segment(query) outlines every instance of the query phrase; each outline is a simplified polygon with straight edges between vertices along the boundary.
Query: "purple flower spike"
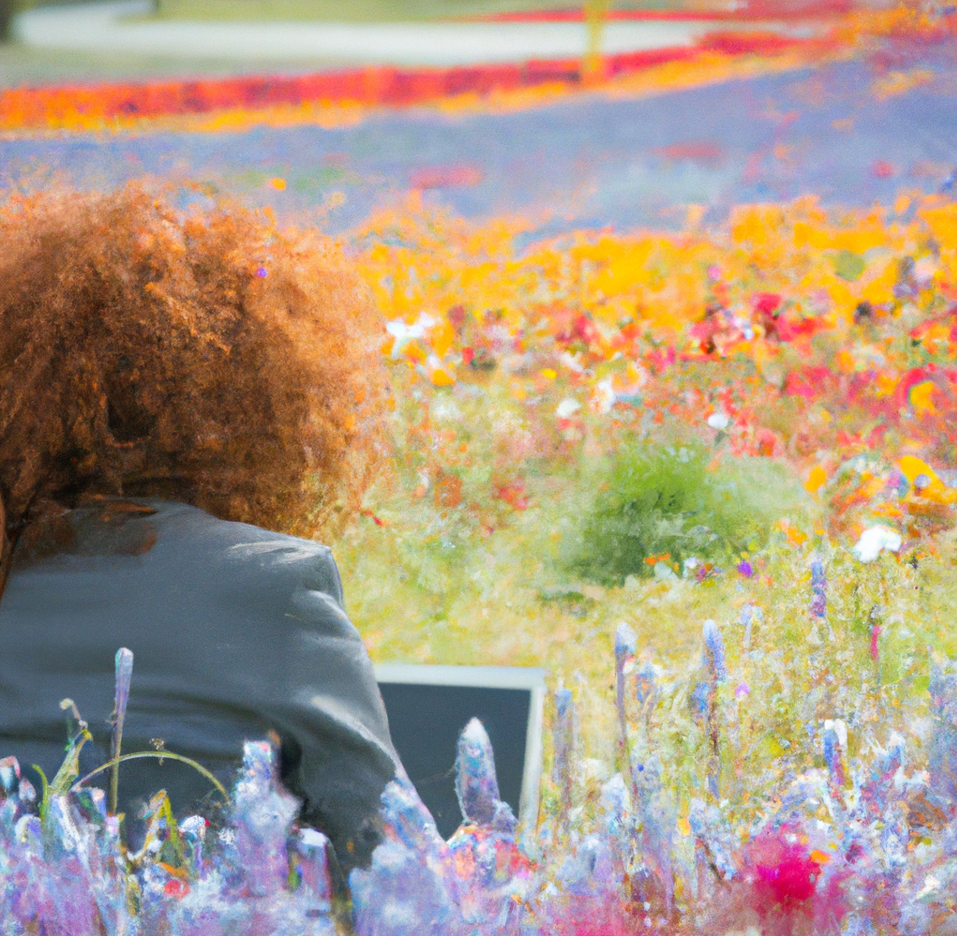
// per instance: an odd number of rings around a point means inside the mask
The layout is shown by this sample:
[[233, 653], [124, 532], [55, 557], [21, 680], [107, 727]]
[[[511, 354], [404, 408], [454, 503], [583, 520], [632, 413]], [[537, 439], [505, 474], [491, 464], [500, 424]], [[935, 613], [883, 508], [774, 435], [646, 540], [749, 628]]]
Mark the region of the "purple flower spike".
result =
[[740, 616], [740, 624], [745, 629], [744, 640], [744, 649], [746, 652], [750, 650], [753, 622], [763, 620], [763, 613], [760, 607], [749, 603], [742, 608]]
[[844, 753], [847, 746], [847, 729], [845, 724], [842, 720], [838, 719], [833, 721], [829, 720], [825, 721], [822, 737], [822, 752], [828, 771], [833, 792], [838, 796], [845, 785]]
[[836, 732], [832, 729], [826, 729], [823, 736], [823, 755], [833, 784], [837, 786], [843, 786], [844, 776], [840, 742]]
[[563, 827], [571, 808], [572, 774], [572, 763], [574, 756], [574, 703], [571, 690], [560, 687], [554, 692], [555, 714], [553, 733], [553, 749], [554, 753], [553, 780], [561, 792], [561, 819]]
[[298, 884], [297, 895], [308, 918], [316, 918], [328, 914], [331, 908], [332, 888], [328, 862], [329, 841], [323, 833], [311, 828], [302, 828], [291, 838], [290, 849], [294, 876]]
[[712, 681], [716, 683], [723, 682], [727, 677], [724, 646], [720, 631], [715, 621], [708, 619], [704, 623], [702, 632], [705, 646], [703, 663], [711, 676]]
[[749, 561], [745, 560], [738, 564], [737, 570], [744, 578], [751, 578], [754, 574], [754, 567]]
[[621, 623], [616, 627], [615, 640], [616, 698], [619, 732], [619, 756], [622, 767], [630, 773], [630, 763], [627, 722], [625, 703], [625, 668], [629, 661], [633, 660], [637, 643], [637, 638], [633, 630], [626, 623]]
[[359, 936], [459, 936], [474, 929], [464, 930], [461, 911], [455, 897], [455, 882], [448, 870], [448, 847], [438, 834], [433, 820], [405, 773], [400, 768], [395, 779], [386, 785], [382, 795], [383, 842], [374, 850], [369, 868], [355, 868], [348, 877], [353, 904], [355, 933]]
[[183, 840], [186, 852], [193, 875], [199, 878], [203, 876], [206, 870], [205, 841], [207, 829], [207, 821], [201, 816], [193, 815], [182, 820], [178, 826], [180, 834]]
[[573, 699], [571, 690], [562, 687], [555, 691], [554, 698], [556, 710], [553, 737], [555, 781], [560, 785], [564, 783], [565, 774], [568, 773], [573, 744]]
[[823, 756], [828, 769], [832, 769], [837, 757], [836, 746], [836, 734], [833, 729], [824, 731], [823, 738]]
[[719, 799], [720, 771], [720, 732], [717, 710], [718, 685], [728, 677], [723, 642], [717, 623], [709, 619], [703, 624], [703, 636], [704, 644], [703, 665], [709, 676], [704, 702], [705, 729], [710, 751], [707, 773], [707, 788], [715, 800]]
[[809, 609], [811, 617], [819, 619], [826, 619], [827, 613], [827, 582], [822, 561], [818, 559], [814, 559], [811, 564], [811, 575], [812, 597]]
[[464, 729], [459, 739], [456, 763], [456, 792], [463, 819], [483, 825], [490, 825], [495, 817], [496, 806], [499, 801], [499, 790], [492, 748], [487, 734], [481, 722], [474, 717]]
[[929, 687], [933, 722], [929, 756], [929, 780], [931, 792], [951, 809], [957, 806], [957, 669], [952, 662], [945, 666], [933, 665]]
[[278, 751], [273, 744], [266, 742], [246, 742], [243, 751], [243, 767], [233, 791], [229, 830], [232, 834], [226, 854], [231, 870], [242, 893], [261, 897], [283, 887], [289, 872], [287, 842], [289, 826], [299, 812], [302, 803], [285, 790], [279, 781]]
[[623, 667], [628, 657], [633, 656], [635, 652], [637, 644], [637, 636], [630, 626], [624, 623], [617, 625], [615, 636], [615, 653], [616, 663], [619, 668]]
[[636, 697], [639, 704], [644, 705], [652, 701], [656, 696], [658, 691], [657, 680], [657, 676], [654, 665], [649, 661], [643, 664], [637, 671], [636, 677]]

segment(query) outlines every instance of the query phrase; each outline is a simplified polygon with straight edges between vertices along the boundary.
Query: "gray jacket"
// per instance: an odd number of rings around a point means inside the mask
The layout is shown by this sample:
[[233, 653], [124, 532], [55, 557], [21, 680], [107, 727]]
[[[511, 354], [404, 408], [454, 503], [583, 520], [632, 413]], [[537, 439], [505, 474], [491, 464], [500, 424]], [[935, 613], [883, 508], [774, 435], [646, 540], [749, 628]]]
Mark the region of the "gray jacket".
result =
[[[0, 609], [0, 756], [14, 754], [23, 765], [39, 764], [51, 779], [62, 760], [68, 732], [60, 700], [72, 697], [98, 743], [84, 751], [83, 770], [107, 761], [114, 692], [114, 655], [121, 646], [133, 650], [134, 665], [122, 752], [150, 750], [153, 739], [161, 739], [168, 750], [196, 759], [228, 785], [239, 763], [243, 740], [264, 738], [271, 729], [281, 737], [284, 784], [306, 800], [302, 818], [327, 832], [344, 864], [364, 863], [375, 842], [380, 793], [398, 765], [368, 654], [344, 610], [341, 583], [330, 549], [317, 543], [217, 519], [197, 508], [167, 501], [133, 499], [98, 502], [34, 524], [20, 537]], [[120, 806], [133, 818], [146, 797], [164, 787], [177, 814], [197, 809], [212, 791], [209, 782], [186, 764], [148, 759], [124, 763], [120, 770]]]

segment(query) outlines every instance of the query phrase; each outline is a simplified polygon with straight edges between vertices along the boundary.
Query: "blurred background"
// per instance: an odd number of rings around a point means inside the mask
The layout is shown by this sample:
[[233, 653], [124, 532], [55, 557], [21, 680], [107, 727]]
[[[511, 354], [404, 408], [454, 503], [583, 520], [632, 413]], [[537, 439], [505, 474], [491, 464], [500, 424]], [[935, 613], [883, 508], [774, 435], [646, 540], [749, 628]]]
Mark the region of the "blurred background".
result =
[[0, 87], [174, 76], [305, 72], [362, 65], [443, 66], [501, 61], [568, 59], [603, 51], [611, 53], [686, 46], [706, 31], [770, 29], [778, 34], [807, 35], [857, 6], [887, 6], [890, 0], [237, 0], [56, 0], [0, 0]]

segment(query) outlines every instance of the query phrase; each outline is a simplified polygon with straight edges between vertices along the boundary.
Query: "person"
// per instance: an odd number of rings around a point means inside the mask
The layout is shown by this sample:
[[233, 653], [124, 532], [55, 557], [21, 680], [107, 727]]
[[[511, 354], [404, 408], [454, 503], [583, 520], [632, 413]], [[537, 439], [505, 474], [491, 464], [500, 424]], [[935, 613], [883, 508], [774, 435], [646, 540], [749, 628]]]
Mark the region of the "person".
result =
[[[399, 766], [369, 658], [346, 613], [339, 575], [329, 549], [301, 535], [334, 524], [355, 505], [381, 454], [386, 391], [379, 354], [379, 323], [367, 292], [333, 244], [315, 235], [282, 234], [266, 217], [236, 208], [177, 208], [169, 197], [134, 186], [109, 194], [49, 193], [10, 201], [0, 211], [0, 495], [5, 514], [3, 552], [5, 585], [0, 603], [0, 753], [53, 775], [63, 758], [68, 732], [60, 701], [70, 697], [95, 738], [81, 753], [81, 772], [108, 761], [115, 655], [121, 646], [134, 652], [134, 670], [123, 735], [123, 753], [161, 748], [194, 759], [228, 784], [242, 760], [242, 742], [271, 735], [279, 740], [282, 781], [303, 800], [302, 819], [328, 834], [344, 869], [367, 863], [378, 838], [378, 799]], [[151, 795], [164, 787], [179, 815], [211, 805], [209, 780], [181, 761], [148, 759], [125, 762], [119, 772], [120, 806], [132, 829]]]

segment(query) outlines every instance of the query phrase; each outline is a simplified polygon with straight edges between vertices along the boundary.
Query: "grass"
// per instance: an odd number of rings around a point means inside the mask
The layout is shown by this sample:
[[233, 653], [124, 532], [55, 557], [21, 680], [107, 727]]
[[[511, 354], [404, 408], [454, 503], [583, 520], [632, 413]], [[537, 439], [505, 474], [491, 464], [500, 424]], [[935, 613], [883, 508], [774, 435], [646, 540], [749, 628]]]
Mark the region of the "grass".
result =
[[[377, 662], [544, 666], [552, 689], [561, 683], [574, 689], [580, 714], [580, 755], [610, 767], [615, 759], [613, 644], [616, 624], [626, 621], [638, 634], [638, 657], [661, 668], [663, 695], [644, 723], [631, 700], [633, 723], [644, 724], [667, 777], [685, 800], [703, 790], [704, 734], [692, 715], [690, 693], [701, 672], [701, 622], [716, 619], [724, 633], [730, 674], [721, 697], [724, 789], [736, 805], [735, 818], [748, 823], [783, 774], [822, 764], [818, 740], [804, 727], [841, 717], [852, 726], [851, 757], [864, 754], [896, 730], [909, 740], [915, 761], [920, 761], [928, 703], [926, 688], [932, 660], [957, 655], [957, 639], [948, 623], [957, 601], [953, 572], [957, 556], [950, 533], [914, 566], [889, 555], [866, 567], [825, 535], [796, 546], [779, 527], [750, 555], [756, 574], [747, 578], [730, 568], [713, 578], [634, 577], [606, 587], [570, 573], [562, 558], [563, 541], [577, 537], [592, 494], [587, 459], [568, 461], [528, 476], [529, 507], [507, 518], [483, 517], [468, 495], [452, 506], [433, 490], [415, 497], [418, 473], [406, 450], [390, 479], [370, 495], [371, 513], [333, 544], [346, 586], [347, 607]], [[432, 422], [437, 437], [447, 421], [469, 425], [474, 436], [491, 438], [507, 407], [505, 395], [490, 384], [480, 404], [466, 398]], [[829, 582], [829, 626], [809, 617], [811, 557], [824, 554]], [[776, 495], [781, 505], [800, 503], [806, 497], [799, 481], [763, 466], [776, 483], [760, 492], [766, 502]], [[870, 654], [871, 610], [877, 604], [885, 609], [878, 662]], [[764, 612], [745, 647], [741, 612], [750, 603]], [[463, 474], [466, 492], [482, 483], [482, 468]], [[735, 695], [740, 685], [748, 686], [747, 696]]]
[[[11, 43], [0, 45], [0, 88], [46, 85], [67, 85], [105, 82], [142, 81], [153, 79], [226, 77], [241, 74], [260, 75], [264, 69], [263, 62], [235, 59], [187, 59], [163, 56], [142, 56], [121, 51], [89, 53], [32, 48]], [[297, 73], [314, 72], [317, 66], [315, 60], [272, 67], [272, 73]]]
[[[566, 513], [581, 494], [572, 483], [540, 481], [539, 491], [552, 493], [508, 527], [485, 538], [475, 535], [467, 518], [449, 516], [428, 502], [404, 511], [381, 505], [390, 526], [362, 523], [335, 545], [347, 591], [347, 605], [376, 661], [543, 666], [553, 689], [561, 682], [575, 690], [580, 713], [580, 754], [609, 766], [614, 762], [613, 640], [616, 624], [627, 621], [638, 635], [639, 656], [661, 667], [664, 696], [649, 718], [649, 736], [670, 781], [687, 797], [703, 789], [704, 738], [692, 715], [689, 695], [700, 670], [702, 621], [718, 620], [726, 643], [730, 676], [722, 695], [724, 789], [737, 805], [740, 820], [749, 820], [782, 774], [820, 765], [819, 743], [803, 728], [840, 716], [852, 726], [852, 758], [884, 742], [891, 729], [899, 731], [911, 744], [912, 757], [919, 763], [931, 660], [957, 654], [957, 641], [948, 623], [957, 600], [953, 577], [955, 553], [951, 540], [915, 568], [892, 557], [863, 567], [841, 549], [828, 555], [830, 638], [824, 625], [809, 619], [811, 549], [793, 547], [780, 532], [754, 562], [760, 572], [750, 579], [728, 572], [714, 580], [630, 578], [625, 585], [605, 588], [565, 575], [553, 561], [555, 535], [574, 525]], [[879, 663], [870, 656], [870, 613], [875, 604], [886, 608]], [[744, 605], [755, 604], [764, 611], [746, 648], [740, 619]], [[739, 699], [734, 691], [745, 683], [749, 695]]]
[[[957, 600], [953, 572], [957, 559], [952, 540], [937, 555], [921, 560], [917, 569], [891, 556], [864, 568], [841, 549], [829, 552], [829, 628], [809, 618], [811, 550], [791, 546], [782, 534], [755, 560], [760, 572], [751, 580], [733, 573], [699, 583], [692, 579], [630, 578], [625, 585], [605, 588], [564, 576], [549, 560], [549, 541], [575, 491], [568, 489], [526, 513], [516, 525], [477, 542], [459, 527], [447, 532], [444, 542], [431, 532], [449, 522], [426, 507], [411, 511], [386, 528], [363, 524], [336, 545], [349, 609], [376, 661], [543, 666], [550, 686], [572, 686], [579, 710], [579, 756], [600, 762], [605, 777], [615, 761], [613, 646], [616, 624], [626, 621], [638, 635], [638, 658], [660, 667], [663, 696], [644, 721], [631, 699], [632, 725], [643, 725], [649, 743], [663, 762], [665, 776], [684, 802], [704, 791], [705, 737], [694, 718], [689, 694], [701, 674], [701, 626], [706, 618], [719, 621], [727, 649], [729, 676], [721, 695], [723, 791], [735, 805], [735, 820], [750, 823], [783, 775], [822, 765], [817, 728], [827, 718], [843, 718], [851, 727], [852, 759], [884, 744], [893, 729], [907, 739], [913, 762], [923, 762], [931, 661], [957, 654], [957, 641], [948, 623]], [[870, 611], [876, 604], [885, 608], [879, 660], [870, 655]], [[741, 613], [747, 603], [763, 611], [746, 648]], [[735, 691], [746, 684], [747, 696]]]

